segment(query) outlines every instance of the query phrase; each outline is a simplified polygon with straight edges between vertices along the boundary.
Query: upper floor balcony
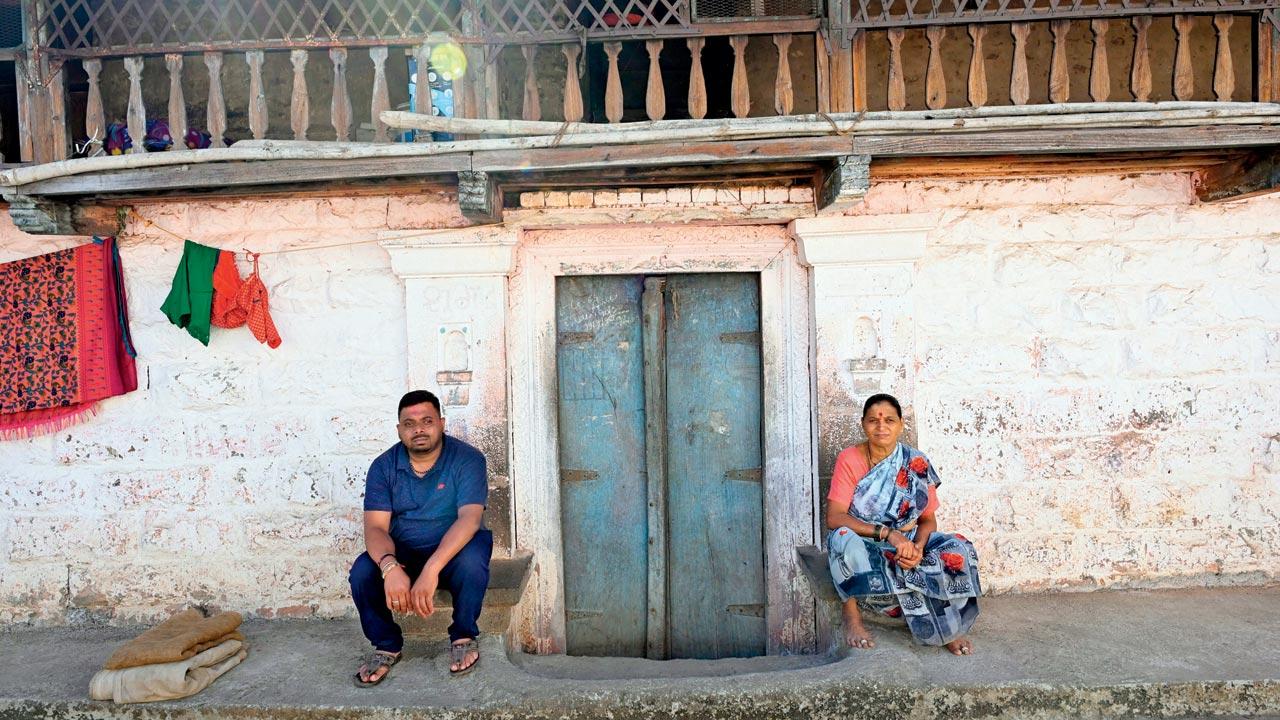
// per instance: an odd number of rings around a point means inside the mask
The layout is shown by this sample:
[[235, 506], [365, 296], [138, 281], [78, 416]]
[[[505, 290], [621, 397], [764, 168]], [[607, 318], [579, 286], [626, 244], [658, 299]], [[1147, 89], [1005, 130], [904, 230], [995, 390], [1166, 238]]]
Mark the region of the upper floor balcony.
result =
[[[8, 162], [38, 165], [69, 158], [239, 146], [243, 152], [210, 157], [246, 160], [276, 144], [276, 157], [299, 157], [298, 140], [345, 158], [326, 140], [378, 144], [442, 142], [473, 137], [388, 126], [390, 109], [444, 117], [617, 124], [651, 121], [785, 117], [775, 138], [802, 127], [811, 143], [795, 147], [729, 146], [702, 153], [714, 159], [1016, 153], [1146, 150], [1167, 147], [1254, 147], [1280, 143], [1272, 126], [1280, 93], [1280, 0], [169, 0], [16, 0], [0, 7], [0, 39], [12, 45], [0, 54], [0, 149]], [[529, 157], [486, 165], [473, 155], [485, 146], [455, 142], [433, 157], [438, 171], [539, 170]], [[938, 138], [959, 129], [969, 134], [952, 147]], [[49, 175], [6, 176], [11, 188]], [[453, 150], [473, 152], [465, 162], [440, 159]], [[974, 134], [986, 126], [1009, 132], [995, 139]], [[1169, 142], [1154, 140], [1170, 127], [1179, 129]], [[671, 159], [673, 148], [651, 152]]]

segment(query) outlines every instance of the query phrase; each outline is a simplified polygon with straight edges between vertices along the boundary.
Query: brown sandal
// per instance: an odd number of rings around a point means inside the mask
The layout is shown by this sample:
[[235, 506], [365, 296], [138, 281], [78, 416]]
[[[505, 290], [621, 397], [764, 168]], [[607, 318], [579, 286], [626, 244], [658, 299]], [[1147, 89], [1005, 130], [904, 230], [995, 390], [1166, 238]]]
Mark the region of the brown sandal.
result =
[[[450, 645], [449, 655], [450, 661], [450, 674], [455, 677], [467, 674], [477, 666], [480, 661], [480, 653], [478, 644], [473, 638], [466, 641]], [[475, 660], [468, 666], [455, 670], [452, 666], [462, 664], [470, 652], [474, 652], [476, 656]]]
[[[368, 688], [376, 686], [386, 679], [390, 671], [390, 667], [396, 664], [402, 657], [402, 653], [390, 653], [385, 651], [375, 650], [361, 665], [353, 677], [354, 683], [357, 688]], [[384, 667], [388, 669], [374, 680], [362, 680], [360, 669], [365, 669], [365, 676], [373, 676]]]

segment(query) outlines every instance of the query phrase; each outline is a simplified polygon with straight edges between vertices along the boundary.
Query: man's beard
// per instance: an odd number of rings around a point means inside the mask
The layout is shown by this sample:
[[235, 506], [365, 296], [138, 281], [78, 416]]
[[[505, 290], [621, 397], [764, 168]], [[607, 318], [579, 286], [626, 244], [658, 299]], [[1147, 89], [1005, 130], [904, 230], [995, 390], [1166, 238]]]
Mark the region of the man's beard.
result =
[[[443, 436], [439, 436], [434, 443], [430, 443], [430, 438], [417, 438], [411, 439], [410, 451], [414, 454], [426, 455], [435, 452], [440, 446], [442, 442]], [[426, 440], [428, 444], [425, 446], [417, 446], [418, 439]]]

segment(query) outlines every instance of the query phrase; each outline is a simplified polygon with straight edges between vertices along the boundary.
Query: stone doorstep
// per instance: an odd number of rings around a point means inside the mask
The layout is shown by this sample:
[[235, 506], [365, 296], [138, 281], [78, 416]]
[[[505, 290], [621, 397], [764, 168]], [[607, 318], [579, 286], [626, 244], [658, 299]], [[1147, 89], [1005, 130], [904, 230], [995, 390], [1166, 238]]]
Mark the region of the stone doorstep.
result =
[[[532, 562], [532, 554], [524, 554], [509, 558], [495, 558], [490, 561], [490, 580], [479, 622], [480, 629], [483, 634], [501, 635], [508, 631], [514, 608], [519, 602], [528, 584]], [[445, 633], [451, 621], [452, 599], [447, 590], [438, 589], [435, 595], [436, 612], [426, 619], [413, 614], [402, 613], [395, 615], [406, 637], [421, 638], [437, 638]]]

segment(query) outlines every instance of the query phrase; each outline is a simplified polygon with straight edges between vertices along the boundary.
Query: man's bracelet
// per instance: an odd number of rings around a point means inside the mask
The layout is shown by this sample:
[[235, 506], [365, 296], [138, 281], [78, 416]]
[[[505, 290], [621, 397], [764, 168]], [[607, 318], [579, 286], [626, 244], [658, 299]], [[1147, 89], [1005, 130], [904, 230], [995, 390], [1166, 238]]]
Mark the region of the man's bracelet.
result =
[[381, 567], [381, 577], [385, 580], [386, 576], [393, 568], [397, 567], [404, 568], [403, 564], [396, 562], [394, 563], [388, 563], [385, 567]]
[[380, 567], [384, 560], [388, 557], [395, 557], [394, 552], [388, 552], [383, 555], [378, 559], [377, 563]]

